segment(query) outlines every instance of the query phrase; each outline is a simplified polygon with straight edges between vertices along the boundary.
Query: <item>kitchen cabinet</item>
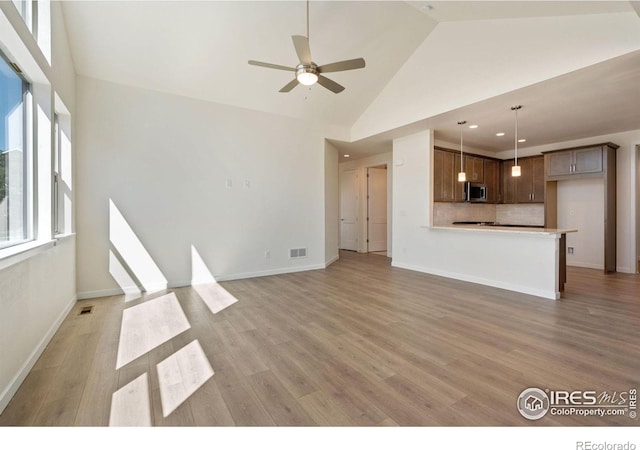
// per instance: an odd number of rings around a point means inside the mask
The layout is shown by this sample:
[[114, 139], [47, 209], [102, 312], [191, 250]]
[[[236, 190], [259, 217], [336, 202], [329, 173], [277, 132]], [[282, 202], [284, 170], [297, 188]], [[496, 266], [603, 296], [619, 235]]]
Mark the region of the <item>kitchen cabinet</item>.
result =
[[487, 188], [487, 203], [498, 203], [502, 201], [501, 195], [500, 182], [501, 175], [500, 166], [500, 162], [496, 160], [484, 159], [483, 163], [484, 181]]
[[[458, 174], [461, 170], [461, 163], [460, 152], [436, 147], [434, 151], [434, 202], [464, 202], [464, 183], [458, 181]], [[472, 182], [483, 183], [487, 184], [488, 203], [496, 203], [500, 201], [500, 161], [496, 159], [486, 158], [480, 156], [463, 154], [464, 169], [467, 181]]]
[[513, 177], [511, 174], [511, 169], [514, 164], [514, 160], [508, 160], [503, 162], [503, 198], [502, 202], [507, 204], [520, 203], [544, 203], [545, 172], [544, 171], [544, 156], [535, 156], [537, 157], [521, 158], [517, 161], [521, 167], [521, 177]]
[[603, 170], [603, 146], [592, 147], [580, 148], [547, 153], [546, 155], [548, 168], [547, 175], [550, 178], [571, 176], [589, 174], [600, 174]]
[[[466, 176], [466, 180], [470, 182], [476, 182], [480, 183], [484, 182], [484, 158], [468, 155], [463, 155], [464, 169]], [[464, 182], [457, 182], [455, 188], [454, 198], [456, 202], [460, 202], [464, 201]], [[458, 173], [461, 171], [461, 159], [459, 153], [457, 153], [455, 159], [455, 170], [454, 174], [456, 182]]]
[[546, 179], [545, 226], [552, 228], [557, 227], [558, 217], [558, 181], [568, 181], [589, 178], [603, 178], [604, 200], [604, 273], [615, 272], [617, 256], [616, 215], [617, 204], [616, 187], [616, 151], [620, 146], [609, 142], [604, 143], [545, 152]]
[[433, 194], [435, 202], [452, 202], [456, 200], [455, 197], [457, 178], [457, 173], [455, 173], [455, 154], [451, 152], [438, 149], [434, 149], [434, 190]]
[[467, 155], [465, 157], [465, 166], [464, 168], [466, 173], [467, 181], [480, 183], [484, 182], [484, 163], [485, 159], [483, 158]]

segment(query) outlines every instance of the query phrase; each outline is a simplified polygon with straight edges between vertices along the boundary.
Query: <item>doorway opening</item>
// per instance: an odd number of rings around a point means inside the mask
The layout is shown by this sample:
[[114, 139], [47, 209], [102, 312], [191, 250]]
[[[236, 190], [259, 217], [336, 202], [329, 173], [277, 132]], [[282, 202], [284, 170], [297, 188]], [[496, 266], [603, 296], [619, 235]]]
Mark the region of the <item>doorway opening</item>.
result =
[[636, 149], [636, 177], [635, 175], [636, 183], [636, 247], [636, 273], [640, 273], [640, 145], [637, 145], [635, 151]]
[[381, 255], [388, 256], [388, 188], [387, 167], [386, 163], [381, 165], [367, 168], [367, 191], [366, 202], [367, 206], [366, 225], [366, 236], [367, 252]]

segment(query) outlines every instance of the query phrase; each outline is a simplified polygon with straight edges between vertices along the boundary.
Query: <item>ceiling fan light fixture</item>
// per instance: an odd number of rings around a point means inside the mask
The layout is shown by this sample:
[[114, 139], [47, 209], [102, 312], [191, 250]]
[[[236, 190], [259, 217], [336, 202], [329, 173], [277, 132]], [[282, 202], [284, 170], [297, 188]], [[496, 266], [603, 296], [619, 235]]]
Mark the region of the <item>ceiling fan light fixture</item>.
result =
[[312, 66], [299, 66], [296, 71], [296, 77], [298, 82], [306, 86], [310, 86], [314, 84], [318, 81], [318, 74], [316, 68]]

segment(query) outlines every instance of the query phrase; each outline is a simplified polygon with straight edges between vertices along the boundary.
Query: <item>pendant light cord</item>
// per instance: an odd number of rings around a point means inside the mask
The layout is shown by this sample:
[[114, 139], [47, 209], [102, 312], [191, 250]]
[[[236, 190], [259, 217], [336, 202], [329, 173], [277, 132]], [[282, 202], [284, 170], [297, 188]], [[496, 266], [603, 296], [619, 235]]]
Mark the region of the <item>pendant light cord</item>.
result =
[[461, 172], [464, 172], [463, 152], [463, 125], [466, 124], [466, 121], [459, 121], [457, 124], [461, 126], [460, 133], [460, 154], [461, 168]]
[[515, 111], [515, 137], [514, 141], [515, 155], [515, 166], [519, 165], [518, 164], [518, 110], [522, 108], [522, 105], [517, 105], [510, 108]]
[[515, 111], [515, 164], [517, 167], [518, 163], [518, 108], [516, 108]]

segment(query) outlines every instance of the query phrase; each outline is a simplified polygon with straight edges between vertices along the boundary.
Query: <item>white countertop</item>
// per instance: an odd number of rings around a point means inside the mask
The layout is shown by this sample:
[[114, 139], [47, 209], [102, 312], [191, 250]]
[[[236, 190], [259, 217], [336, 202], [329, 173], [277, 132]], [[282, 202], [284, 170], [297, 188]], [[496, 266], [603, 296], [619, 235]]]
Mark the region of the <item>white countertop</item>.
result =
[[515, 227], [511, 226], [507, 227], [484, 225], [472, 225], [466, 224], [464, 225], [436, 226], [432, 227], [434, 229], [448, 230], [469, 231], [492, 232], [518, 234], [541, 235], [547, 236], [552, 235], [558, 235], [579, 231], [576, 229], [540, 228], [536, 227]]

